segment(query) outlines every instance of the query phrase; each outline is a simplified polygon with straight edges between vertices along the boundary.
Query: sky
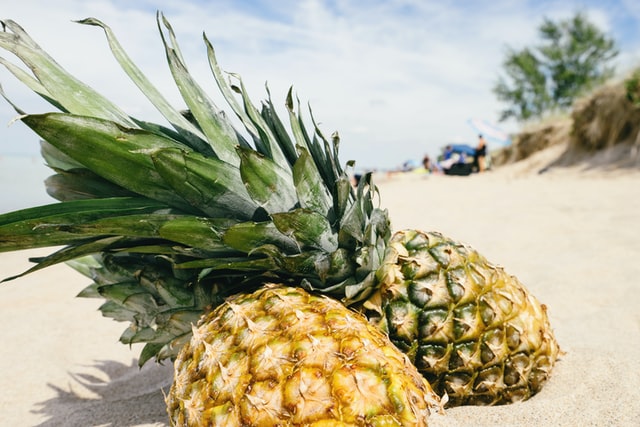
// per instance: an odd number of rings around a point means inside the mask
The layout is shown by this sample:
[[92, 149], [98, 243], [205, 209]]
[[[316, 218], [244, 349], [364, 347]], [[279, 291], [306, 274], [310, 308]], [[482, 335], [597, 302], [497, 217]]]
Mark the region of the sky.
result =
[[[67, 70], [122, 107], [136, 119], [163, 120], [114, 61], [101, 29], [72, 22], [94, 16], [110, 26], [131, 58], [174, 105], [184, 107], [167, 68], [155, 18], [156, 11], [161, 10], [172, 25], [190, 71], [222, 109], [229, 110], [219, 96], [207, 62], [203, 31], [214, 45], [222, 69], [240, 74], [255, 104], [265, 98], [267, 83], [275, 103], [282, 106], [291, 85], [304, 107], [309, 104], [325, 135], [337, 130], [341, 138], [341, 161], [355, 160], [358, 169], [393, 169], [408, 160], [421, 159], [425, 153], [435, 157], [448, 142], [475, 143], [478, 133], [467, 124], [470, 117], [496, 122], [503, 106], [491, 91], [499, 76], [507, 47], [520, 48], [538, 43], [537, 29], [545, 17], [554, 20], [569, 18], [579, 11], [616, 41], [620, 51], [615, 63], [620, 74], [640, 65], [640, 3], [636, 0], [588, 1], [564, 0], [514, 1], [510, 0], [468, 1], [394, 0], [250, 0], [246, 1], [204, 0], [89, 0], [0, 0], [0, 19], [14, 19]], [[38, 138], [20, 122], [12, 122], [17, 113], [0, 98], [0, 157], [13, 155], [38, 156]], [[22, 109], [32, 114], [52, 110], [2, 67], [0, 81], [7, 96]], [[499, 124], [506, 132], [517, 132], [519, 124], [507, 122]], [[17, 62], [9, 53], [1, 52], [2, 57]]]

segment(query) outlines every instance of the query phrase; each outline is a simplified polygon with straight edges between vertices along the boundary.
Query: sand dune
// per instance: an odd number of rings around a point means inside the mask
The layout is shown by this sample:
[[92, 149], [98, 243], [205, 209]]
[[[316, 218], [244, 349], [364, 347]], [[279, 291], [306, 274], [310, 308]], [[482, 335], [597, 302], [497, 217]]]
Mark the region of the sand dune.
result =
[[[561, 358], [544, 390], [529, 401], [501, 407], [465, 407], [449, 409], [445, 416], [431, 416], [430, 426], [636, 426], [640, 417], [640, 370], [636, 359], [640, 349], [640, 264], [638, 260], [640, 253], [640, 172], [585, 172], [579, 168], [553, 169], [543, 175], [535, 174], [537, 158], [479, 175], [460, 177], [401, 175], [390, 178], [380, 176], [378, 182], [385, 206], [389, 209], [395, 229], [414, 228], [437, 230], [472, 245], [516, 276], [546, 305], [559, 342], [566, 354]], [[116, 341], [124, 325], [102, 318], [97, 310], [100, 301], [73, 298], [86, 284], [86, 279], [62, 265], [0, 286], [0, 337], [2, 341], [0, 403], [4, 426], [167, 426], [162, 392], [171, 382], [171, 367], [150, 364], [140, 371], [134, 362], [140, 348], [129, 349]], [[47, 252], [42, 250], [0, 255], [3, 277], [18, 273], [27, 267], [26, 256]]]

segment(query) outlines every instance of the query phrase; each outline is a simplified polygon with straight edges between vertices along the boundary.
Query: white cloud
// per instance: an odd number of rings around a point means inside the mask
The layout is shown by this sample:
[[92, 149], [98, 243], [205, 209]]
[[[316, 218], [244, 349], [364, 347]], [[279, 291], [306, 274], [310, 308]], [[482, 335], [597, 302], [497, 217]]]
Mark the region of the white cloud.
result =
[[[448, 141], [461, 138], [474, 142], [474, 132], [465, 124], [468, 117], [481, 117], [495, 121], [500, 108], [491, 91], [501, 65], [505, 45], [519, 47], [534, 42], [537, 28], [543, 17], [568, 16], [580, 7], [580, 1], [537, 2], [533, 5], [505, 0], [480, 2], [434, 2], [402, 0], [386, 1], [311, 0], [270, 2], [186, 1], [127, 2], [120, 0], [83, 1], [61, 0], [54, 2], [36, 0], [3, 6], [3, 16], [15, 19], [68, 70], [106, 95], [135, 116], [158, 118], [123, 74], [109, 54], [103, 34], [99, 29], [73, 24], [71, 20], [94, 16], [111, 26], [130, 55], [158, 87], [173, 101], [182, 105], [165, 64], [154, 16], [156, 9], [163, 10], [176, 32], [181, 48], [191, 70], [204, 87], [216, 91], [208, 67], [202, 36], [204, 30], [213, 43], [223, 68], [241, 74], [255, 102], [265, 97], [264, 84], [268, 80], [274, 100], [282, 103], [289, 85], [293, 84], [303, 104], [311, 103], [316, 119], [322, 123], [326, 134], [338, 129], [342, 137], [342, 161], [355, 158], [360, 166], [394, 167], [409, 158], [417, 158], [428, 152], [433, 155]], [[35, 150], [36, 140], [19, 122], [10, 129], [0, 128], [0, 153]], [[0, 80], [9, 96], [25, 109], [35, 112], [34, 96], [25, 92], [7, 72], [0, 72]], [[590, 17], [605, 28], [614, 28], [614, 17], [604, 8], [587, 8]], [[14, 114], [4, 103], [0, 103], [0, 121], [8, 122]]]

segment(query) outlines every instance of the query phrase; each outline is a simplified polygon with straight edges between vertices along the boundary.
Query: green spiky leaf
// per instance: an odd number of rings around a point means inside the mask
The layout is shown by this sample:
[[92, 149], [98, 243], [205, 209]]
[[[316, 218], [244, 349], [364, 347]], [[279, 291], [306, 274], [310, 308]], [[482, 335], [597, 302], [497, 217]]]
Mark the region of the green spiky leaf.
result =
[[300, 250], [299, 244], [293, 239], [280, 232], [272, 222], [263, 222], [259, 223], [253, 222], [245, 222], [233, 226], [224, 232], [223, 240], [226, 245], [245, 253], [249, 254], [257, 248], [267, 244], [275, 245], [284, 253], [298, 253]]
[[194, 125], [187, 120], [179, 111], [169, 104], [169, 103], [135, 64], [130, 59], [120, 44], [115, 35], [110, 28], [99, 20], [94, 18], [88, 18], [76, 22], [87, 25], [92, 25], [97, 26], [103, 29], [112, 52], [122, 68], [127, 74], [154, 105], [174, 127], [179, 135], [181, 135], [188, 144], [195, 149], [206, 150], [206, 147], [212, 154], [213, 152], [210, 146], [206, 143], [204, 134]]
[[66, 244], [83, 241], [90, 237], [105, 234], [98, 230], [92, 233], [73, 232], [72, 228], [106, 218], [151, 213], [168, 207], [164, 204], [146, 199], [138, 198], [111, 198], [109, 199], [81, 200], [54, 204], [31, 208], [0, 215], [0, 250], [6, 251]]
[[292, 175], [290, 171], [266, 157], [252, 150], [240, 147], [238, 150], [241, 160], [240, 171], [242, 179], [248, 192], [256, 202], [269, 213], [285, 212], [293, 208], [298, 202]]
[[337, 236], [325, 216], [305, 209], [296, 209], [290, 212], [274, 214], [272, 216], [275, 225], [279, 231], [285, 235], [292, 237], [304, 247], [320, 249], [330, 253], [338, 249]]
[[[44, 51], [30, 37], [18, 24], [11, 20], [5, 20], [2, 25], [10, 31], [0, 32], [0, 46], [18, 56], [32, 71], [40, 84], [34, 89], [46, 98], [55, 100], [54, 106], [61, 105], [64, 110], [75, 114], [95, 117], [113, 121], [126, 126], [133, 126], [133, 122], [129, 118], [121, 109], [97, 92], [68, 73], [61, 67]], [[42, 88], [46, 89], [46, 94], [42, 94]]]
[[20, 118], [23, 122], [51, 144], [70, 157], [102, 177], [127, 189], [150, 198], [166, 202], [171, 205], [188, 211], [193, 209], [168, 186], [162, 177], [158, 174], [150, 157], [151, 152], [164, 148], [186, 149], [183, 145], [165, 137], [138, 129], [126, 128], [115, 123], [101, 119], [58, 113], [48, 113], [39, 115], [30, 115]]
[[250, 196], [242, 180], [239, 169], [218, 159], [205, 157], [198, 153], [170, 148], [156, 151], [150, 155], [155, 168], [168, 186], [193, 206], [212, 217], [225, 217], [241, 219], [251, 219], [259, 206]]
[[108, 317], [113, 319], [117, 321], [130, 322], [134, 322], [135, 318], [136, 312], [125, 307], [113, 301], [107, 301], [99, 307], [99, 311], [100, 310], [104, 317]]
[[332, 206], [332, 199], [330, 193], [324, 185], [321, 177], [312, 159], [307, 150], [300, 148], [300, 155], [293, 168], [293, 178], [298, 198], [302, 207], [319, 213], [326, 217], [330, 218], [329, 211]]
[[233, 165], [239, 165], [239, 160], [234, 148], [242, 142], [226, 118], [206, 93], [189, 73], [176, 43], [172, 28], [166, 19], [162, 16], [162, 21], [170, 36], [170, 40], [175, 41], [171, 47], [163, 36], [162, 38], [169, 66], [177, 86], [189, 109], [208, 141], [215, 141], [214, 152], [217, 157], [226, 162]]

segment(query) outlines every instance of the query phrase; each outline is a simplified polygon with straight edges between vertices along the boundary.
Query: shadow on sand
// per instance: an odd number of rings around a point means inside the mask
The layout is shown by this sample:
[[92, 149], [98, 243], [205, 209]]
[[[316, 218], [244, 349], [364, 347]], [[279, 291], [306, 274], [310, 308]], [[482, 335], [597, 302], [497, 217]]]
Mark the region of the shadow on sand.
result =
[[168, 425], [163, 393], [168, 393], [173, 373], [171, 363], [163, 366], [150, 363], [141, 370], [134, 359], [130, 365], [112, 361], [100, 361], [90, 367], [95, 374], [81, 373], [69, 374], [73, 381], [68, 386], [69, 391], [52, 384], [48, 384], [58, 395], [37, 405], [40, 407], [32, 412], [46, 416], [48, 420], [38, 425], [38, 427], [83, 426], [129, 427], [144, 424], [163, 426]]

